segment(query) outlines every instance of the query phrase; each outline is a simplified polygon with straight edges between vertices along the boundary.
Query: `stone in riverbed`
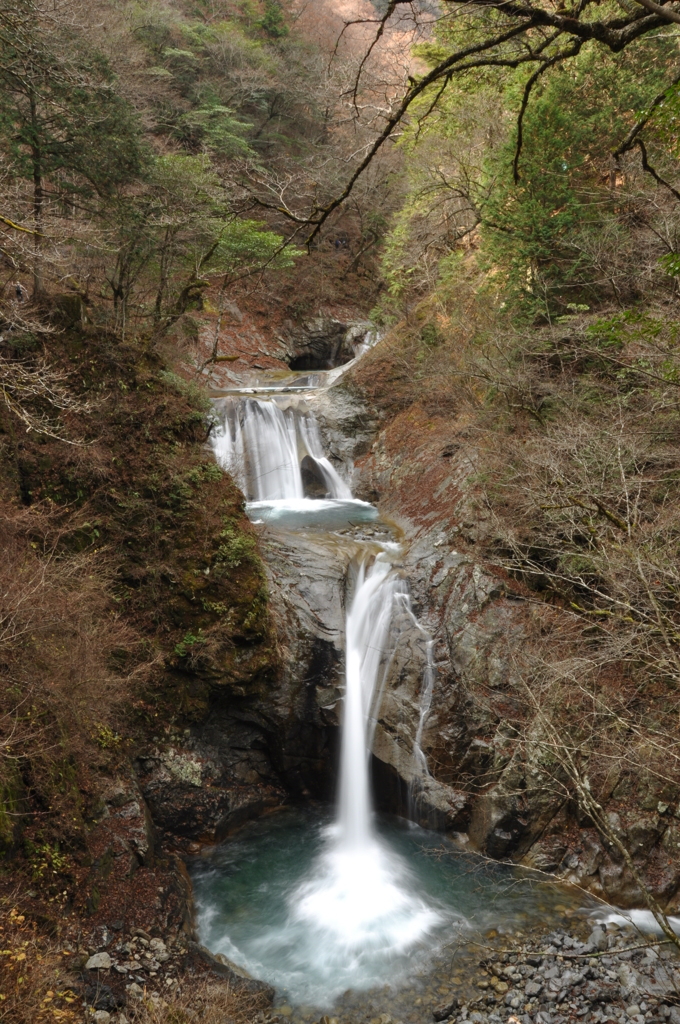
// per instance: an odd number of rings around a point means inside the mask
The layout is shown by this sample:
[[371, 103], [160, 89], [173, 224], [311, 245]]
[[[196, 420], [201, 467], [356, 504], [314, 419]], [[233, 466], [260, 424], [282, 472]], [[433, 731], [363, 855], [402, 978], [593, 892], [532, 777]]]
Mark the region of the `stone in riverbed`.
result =
[[109, 970], [112, 965], [112, 961], [110, 955], [105, 952], [95, 954], [88, 959], [85, 965], [86, 969], [91, 970], [101, 969], [104, 970]]
[[440, 1022], [448, 1018], [456, 1004], [456, 1000], [448, 1000], [435, 1007], [432, 1011], [434, 1020]]
[[595, 927], [588, 938], [586, 948], [589, 950], [595, 950], [602, 951], [607, 948], [607, 937], [603, 929], [599, 927]]

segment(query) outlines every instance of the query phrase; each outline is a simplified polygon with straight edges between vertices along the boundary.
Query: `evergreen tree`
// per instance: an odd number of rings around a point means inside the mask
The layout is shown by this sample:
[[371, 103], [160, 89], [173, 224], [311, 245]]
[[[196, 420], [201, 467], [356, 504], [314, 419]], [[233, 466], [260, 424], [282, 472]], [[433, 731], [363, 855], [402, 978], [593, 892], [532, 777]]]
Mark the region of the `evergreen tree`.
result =
[[288, 28], [286, 24], [284, 14], [281, 5], [280, 0], [264, 0], [264, 14], [260, 22], [261, 28], [271, 37], [276, 39], [284, 37], [288, 34]]
[[[0, 153], [9, 172], [30, 184], [33, 224], [38, 240], [43, 234], [46, 203], [67, 196], [72, 203], [75, 197], [102, 196], [139, 175], [147, 159], [137, 120], [131, 107], [116, 91], [114, 77], [106, 60], [96, 51], [85, 49], [81, 40], [62, 30], [45, 31], [30, 0], [20, 0], [16, 10], [0, 11]], [[42, 277], [39, 257], [34, 268], [34, 293], [42, 292]]]

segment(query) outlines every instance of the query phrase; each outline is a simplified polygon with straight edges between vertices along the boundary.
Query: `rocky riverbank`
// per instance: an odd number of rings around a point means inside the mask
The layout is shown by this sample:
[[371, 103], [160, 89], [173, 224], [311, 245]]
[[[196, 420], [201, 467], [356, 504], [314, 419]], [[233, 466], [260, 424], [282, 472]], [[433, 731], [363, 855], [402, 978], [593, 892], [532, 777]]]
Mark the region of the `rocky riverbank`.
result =
[[100, 925], [87, 936], [64, 938], [60, 944], [62, 997], [69, 992], [80, 1001], [88, 1020], [98, 1024], [127, 1024], [139, 1020], [197, 1020], [187, 1008], [187, 996], [195, 1000], [199, 989], [213, 1001], [229, 997], [247, 1005], [249, 1019], [257, 1019], [259, 1024], [427, 1024], [432, 1021], [453, 1024], [665, 1024], [680, 1023], [680, 970], [677, 948], [666, 940], [645, 934], [619, 915], [600, 913], [597, 919], [570, 911], [570, 923], [542, 935], [533, 928], [502, 934], [492, 930], [472, 941], [463, 934], [429, 966], [415, 972], [405, 985], [366, 992], [346, 992], [325, 1015], [311, 1007], [294, 1007], [275, 1001], [274, 991], [221, 956], [214, 956], [180, 931], [161, 935], [157, 926], [125, 932]]
[[[348, 992], [331, 1015], [320, 1018], [319, 1024], [426, 1024], [430, 1021], [460, 1024], [603, 1024], [608, 1020], [615, 1024], [679, 1024], [680, 973], [676, 948], [668, 942], [645, 938], [638, 930], [613, 923], [590, 928], [580, 920], [575, 927], [521, 940], [518, 936], [491, 934], [482, 942], [463, 944], [453, 951], [449, 969], [443, 968], [424, 983], [389, 994], [372, 993], [362, 998]], [[301, 1014], [283, 1006], [264, 1017], [272, 1024], [287, 1024], [288, 1019], [313, 1020], [313, 1014]]]
[[475, 1024], [497, 1024], [519, 1020], [522, 1024], [564, 1024], [568, 1021], [630, 1021], [637, 1024], [647, 1021], [680, 1020], [680, 1010], [677, 1005], [680, 981], [676, 948], [667, 942], [647, 942], [639, 932], [610, 925], [606, 928], [598, 926], [584, 940], [564, 930], [557, 930], [541, 938], [495, 954], [491, 952], [478, 963], [477, 997], [443, 1004], [433, 1011], [434, 1021], [471, 1022]]

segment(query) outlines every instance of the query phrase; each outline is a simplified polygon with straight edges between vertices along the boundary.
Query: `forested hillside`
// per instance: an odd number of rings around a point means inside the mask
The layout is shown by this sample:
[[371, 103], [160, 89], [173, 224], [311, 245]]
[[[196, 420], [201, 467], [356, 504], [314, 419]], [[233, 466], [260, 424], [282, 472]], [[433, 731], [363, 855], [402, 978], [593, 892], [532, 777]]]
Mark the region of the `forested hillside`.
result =
[[[206, 718], [214, 680], [226, 702], [265, 692], [277, 675], [278, 651], [268, 612], [266, 579], [241, 495], [205, 446], [211, 426], [205, 376], [220, 354], [222, 321], [229, 321], [234, 300], [293, 318], [316, 314], [321, 302], [366, 314], [376, 294], [369, 272], [387, 218], [375, 195], [385, 188], [385, 171], [377, 170], [333, 229], [356, 246], [349, 255], [322, 238], [312, 261], [300, 227], [291, 232], [288, 206], [306, 202], [310, 190], [331, 197], [342, 180], [342, 162], [357, 144], [357, 131], [344, 125], [337, 101], [357, 60], [349, 51], [328, 62], [338, 26], [330, 8], [301, 14], [275, 0], [257, 2], [45, 3], [23, 0], [0, 8], [1, 311], [0, 316], [2, 584], [0, 730], [0, 826], [2, 917], [11, 911], [3, 944], [30, 951], [3, 960], [2, 1020], [81, 1019], [80, 1001], [64, 981], [63, 963], [34, 938], [35, 921], [54, 935], [64, 921], [76, 955], [81, 924], [131, 915], [148, 927], [162, 899], [182, 917], [182, 889], [143, 809], [130, 764], [145, 743]], [[108, 807], [121, 807], [128, 820], [111, 822]], [[214, 997], [214, 1013], [240, 1011]], [[208, 365], [196, 345], [207, 345]]]
[[[514, 755], [524, 767], [516, 800], [528, 808], [546, 799], [565, 800], [581, 827], [594, 830], [640, 883], [641, 863], [665, 827], [663, 815], [677, 795], [678, 577], [677, 555], [678, 399], [678, 69], [676, 10], [612, 4], [569, 8], [481, 4], [468, 14], [442, 3], [431, 39], [415, 48], [428, 70], [405, 91], [397, 115], [410, 117], [400, 136], [408, 185], [385, 244], [382, 267], [385, 286], [374, 315], [391, 327], [387, 342], [364, 361], [357, 382], [393, 423], [385, 430], [381, 459], [406, 447], [410, 466], [431, 466], [436, 449], [450, 468], [435, 477], [441, 487], [456, 486], [453, 505], [436, 513], [448, 524], [448, 541], [508, 580], [513, 595], [530, 603], [528, 632], [502, 642], [519, 680], [514, 696], [501, 684], [485, 683], [474, 698], [490, 742], [496, 721], [511, 722]], [[675, 885], [663, 854], [650, 892], [637, 891], [656, 912]], [[554, 871], [565, 849], [555, 833], [533, 861]], [[490, 765], [471, 786], [491, 784], [504, 769]]]
[[[675, 4], [633, 0], [524, 3], [286, 0], [16, 0], [0, 4], [0, 514], [2, 529], [0, 629], [0, 899], [8, 914], [0, 1021], [76, 1020], [80, 997], [54, 980], [64, 968], [49, 942], [68, 918], [72, 955], [87, 951], [81, 923], [120, 903], [151, 908], [166, 883], [181, 927], [180, 871], [136, 804], [141, 842], [113, 872], [106, 794], [113, 778], [135, 788], [132, 762], [149, 738], [206, 720], [215, 690], [232, 706], [271, 692], [283, 657], [256, 537], [237, 488], [209, 453], [211, 371], [236, 359], [223, 332], [252, 314], [267, 341], [322, 314], [352, 322], [369, 318], [385, 339], [357, 368], [348, 387], [379, 415], [389, 443], [420, 473], [427, 437], [464, 481], [455, 543], [508, 582], [509, 591], [531, 604], [530, 640], [513, 653], [526, 690], [502, 706], [521, 743], [540, 720], [536, 772], [562, 792], [578, 821], [596, 827], [641, 881], [634, 836], [602, 808], [640, 806], [658, 818], [677, 805], [680, 788], [679, 350], [680, 208], [680, 13]], [[254, 1015], [252, 1005], [209, 1004], [205, 1013]], [[21, 943], [30, 944], [28, 986], [20, 980]], [[644, 897], [656, 913], [665, 889]], [[491, 707], [498, 696], [490, 686], [478, 699]], [[677, 827], [667, 854], [677, 859]]]

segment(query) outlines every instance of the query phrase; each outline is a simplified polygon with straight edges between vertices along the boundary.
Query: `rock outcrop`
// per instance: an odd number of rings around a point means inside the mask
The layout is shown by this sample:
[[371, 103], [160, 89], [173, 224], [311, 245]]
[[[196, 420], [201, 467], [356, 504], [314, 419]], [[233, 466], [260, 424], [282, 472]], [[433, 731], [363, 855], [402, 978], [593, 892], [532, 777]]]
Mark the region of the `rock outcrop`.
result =
[[279, 337], [284, 349], [283, 357], [292, 370], [326, 370], [340, 366], [348, 362], [354, 357], [356, 348], [365, 333], [365, 328], [354, 326], [329, 316], [320, 315], [306, 323], [297, 325], [288, 322]]
[[[386, 681], [373, 746], [378, 795], [389, 809], [416, 814], [423, 823], [457, 834], [463, 844], [495, 858], [510, 859], [553, 872], [620, 906], [634, 906], [643, 903], [641, 888], [614, 847], [604, 841], [571, 801], [563, 772], [551, 762], [539, 716], [532, 712], [520, 654], [535, 633], [535, 601], [483, 559], [482, 544], [492, 528], [484, 511], [476, 505], [470, 481], [475, 471], [473, 448], [465, 444], [465, 423], [455, 424], [460, 440], [451, 443], [451, 423], [443, 434], [433, 427], [431, 417], [413, 408], [383, 423], [378, 412], [362, 406], [361, 395], [346, 381], [320, 395], [317, 410], [326, 439], [340, 457], [355, 462], [355, 492], [378, 503], [383, 515], [403, 532], [404, 574], [409, 582], [414, 610], [423, 629], [431, 636], [434, 679], [430, 709], [423, 722], [420, 744], [430, 766], [427, 778], [418, 773], [412, 750], [421, 721], [424, 669], [422, 637], [403, 636]], [[680, 882], [678, 826], [674, 814], [678, 795], [650, 774], [648, 779], [615, 779], [607, 809], [645, 884], [668, 909], [674, 909]]]
[[[388, 420], [365, 405], [352, 383], [342, 382], [305, 398], [319, 419], [327, 452], [353, 481], [354, 492], [376, 502], [402, 541], [404, 575], [410, 586], [411, 606], [400, 606], [393, 622], [394, 653], [386, 667], [373, 742], [374, 780], [379, 806], [418, 818], [422, 823], [456, 835], [463, 846], [498, 859], [509, 859], [557, 874], [620, 906], [640, 905], [643, 899], [638, 882], [612, 845], [606, 843], [576, 807], [560, 765], [552, 762], [540, 715], [532, 708], [521, 656], [536, 634], [537, 602], [483, 558], [483, 543], [493, 527], [473, 495], [474, 452], [465, 442], [465, 426], [442, 419], [443, 431], [424, 412], [412, 407]], [[227, 703], [214, 684], [210, 714], [183, 734], [170, 735], [138, 760], [141, 788], [157, 827], [182, 845], [219, 840], [241, 822], [291, 799], [332, 798], [343, 687], [345, 598], [352, 565], [372, 531], [366, 526], [325, 535], [265, 528], [260, 539], [268, 576], [270, 606], [279, 646], [279, 675], [240, 698], [230, 687]], [[645, 883], [662, 903], [673, 910], [680, 882], [677, 796], [651, 776], [647, 779], [614, 779], [606, 809]]]

